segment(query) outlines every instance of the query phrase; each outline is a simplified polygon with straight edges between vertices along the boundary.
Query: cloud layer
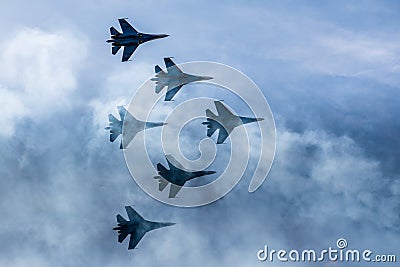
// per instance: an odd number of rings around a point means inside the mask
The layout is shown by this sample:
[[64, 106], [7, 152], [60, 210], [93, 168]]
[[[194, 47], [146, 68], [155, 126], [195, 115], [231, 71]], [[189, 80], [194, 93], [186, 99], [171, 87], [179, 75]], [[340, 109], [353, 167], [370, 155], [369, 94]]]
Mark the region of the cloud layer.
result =
[[[299, 3], [281, 1], [264, 3], [171, 3], [167, 1], [144, 3], [121, 2], [117, 5], [108, 1], [60, 3], [41, 1], [22, 11], [18, 2], [8, 3], [0, 10], [1, 20], [11, 33], [0, 37], [0, 102], [1, 110], [0, 191], [2, 219], [0, 223], [0, 266], [113, 266], [117, 265], [236, 266], [254, 266], [258, 264], [256, 253], [266, 244], [276, 249], [315, 249], [333, 246], [339, 237], [346, 237], [351, 248], [370, 249], [377, 253], [395, 253], [399, 245], [399, 199], [400, 189], [398, 139], [399, 87], [398, 4], [394, 2], [348, 1], [318, 4], [312, 7]], [[116, 113], [115, 105], [126, 104], [136, 89], [152, 74], [154, 65], [161, 64], [163, 56], [175, 56], [176, 63], [194, 60], [219, 61], [237, 68], [256, 81], [269, 101], [278, 127], [276, 159], [267, 180], [259, 190], [252, 194], [246, 193], [250, 177], [246, 176], [233, 191], [219, 201], [201, 208], [185, 209], [166, 206], [147, 196], [131, 179], [118, 145], [109, 143], [106, 131], [108, 112]], [[171, 37], [141, 46], [133, 56], [133, 62], [120, 63], [120, 55], [112, 56], [106, 42], [108, 27], [117, 25], [116, 18], [128, 16], [137, 29], [147, 32], [170, 33]], [[117, 242], [116, 233], [111, 230], [115, 223], [115, 215], [119, 213], [125, 216], [123, 206], [132, 204], [146, 219], [177, 222], [176, 226], [148, 233], [133, 253]], [[17, 21], [13, 19], [16, 13], [21, 18]]]

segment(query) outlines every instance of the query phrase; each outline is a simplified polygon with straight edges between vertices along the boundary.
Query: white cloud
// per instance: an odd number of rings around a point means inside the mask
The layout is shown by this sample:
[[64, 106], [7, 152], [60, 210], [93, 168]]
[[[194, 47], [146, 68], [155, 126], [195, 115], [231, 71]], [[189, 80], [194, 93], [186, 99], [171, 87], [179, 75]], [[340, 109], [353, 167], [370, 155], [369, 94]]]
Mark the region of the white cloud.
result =
[[1, 108], [2, 116], [0, 116], [0, 126], [2, 130], [0, 134], [7, 136], [11, 136], [14, 130], [14, 122], [24, 116], [26, 116], [28, 112], [26, 108], [22, 102], [15, 93], [5, 88], [0, 85], [0, 104]]
[[362, 151], [351, 138], [345, 136], [335, 137], [322, 132], [308, 132], [301, 134], [284, 131], [278, 134], [278, 151], [275, 166], [279, 171], [279, 176], [282, 180], [278, 184], [279, 190], [289, 201], [293, 201], [300, 206], [300, 217], [306, 218], [311, 217], [315, 223], [322, 224], [334, 218], [345, 218], [349, 221], [358, 222], [368, 221], [376, 217], [381, 218], [373, 222], [377, 227], [384, 227], [395, 228], [398, 217], [395, 210], [400, 204], [396, 197], [398, 182], [394, 182], [383, 174], [378, 161], [367, 158]]
[[11, 136], [19, 118], [39, 119], [43, 117], [48, 117], [51, 113], [70, 108], [72, 101], [71, 94], [77, 87], [77, 77], [86, 57], [87, 41], [76, 33], [72, 34], [67, 31], [52, 33], [46, 32], [39, 29], [23, 28], [5, 42], [0, 44], [0, 84], [0, 92], [2, 104], [2, 117], [0, 121], [0, 127], [7, 129], [1, 133], [6, 136]]

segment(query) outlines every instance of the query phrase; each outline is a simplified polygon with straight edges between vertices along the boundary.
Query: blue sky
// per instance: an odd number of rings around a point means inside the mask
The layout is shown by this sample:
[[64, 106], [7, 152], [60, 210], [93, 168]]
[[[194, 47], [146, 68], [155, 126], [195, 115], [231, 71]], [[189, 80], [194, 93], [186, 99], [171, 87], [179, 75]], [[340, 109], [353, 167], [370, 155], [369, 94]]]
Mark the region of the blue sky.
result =
[[[0, 131], [0, 202], [2, 218], [0, 225], [0, 266], [101, 266], [131, 265], [220, 266], [254, 266], [267, 264], [256, 261], [256, 252], [266, 244], [277, 249], [321, 249], [334, 245], [338, 237], [345, 237], [352, 248], [370, 249], [379, 253], [399, 253], [400, 210], [399, 141], [400, 37], [398, 33], [400, 6], [399, 1], [202, 1], [149, 1], [145, 3], [130, 1], [11, 1], [0, 3], [0, 17], [3, 33], [0, 37], [0, 100], [1, 106]], [[275, 161], [266, 182], [253, 194], [247, 193], [248, 177], [223, 199], [210, 205], [192, 209], [175, 208], [160, 203], [143, 193], [131, 178], [118, 145], [109, 143], [106, 131], [107, 115], [119, 104], [126, 104], [137, 88], [152, 75], [154, 65], [161, 64], [164, 56], [174, 56], [176, 63], [203, 60], [220, 62], [241, 70], [259, 85], [269, 102], [277, 125], [277, 148]], [[116, 241], [116, 233], [111, 230], [115, 223], [115, 214], [124, 212], [123, 206], [133, 204], [146, 219], [177, 222], [176, 226], [149, 234], [142, 241], [138, 250], [132, 252]], [[109, 45], [105, 41], [109, 36], [109, 26], [116, 26], [119, 17], [126, 17], [140, 31], [152, 33], [168, 33], [171, 37], [145, 44], [136, 51], [132, 62], [120, 63], [120, 54], [112, 57]]]

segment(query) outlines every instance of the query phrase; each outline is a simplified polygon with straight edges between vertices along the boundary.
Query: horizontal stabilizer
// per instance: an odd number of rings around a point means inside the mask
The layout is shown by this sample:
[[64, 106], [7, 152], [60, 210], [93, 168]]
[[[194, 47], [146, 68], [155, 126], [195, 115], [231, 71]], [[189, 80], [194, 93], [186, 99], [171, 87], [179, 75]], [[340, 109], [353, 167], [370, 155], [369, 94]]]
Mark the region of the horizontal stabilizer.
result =
[[111, 35], [115, 35], [113, 36], [117, 35], [120, 35], [121, 33], [117, 31], [114, 27], [111, 27], [110, 30]]
[[[212, 136], [217, 129], [221, 129], [222, 128], [220, 124], [216, 121], [212, 119], [208, 118], [206, 122], [202, 122], [203, 125], [207, 125], [207, 136], [210, 137]], [[211, 110], [210, 112], [212, 113]], [[208, 114], [206, 115], [208, 116]]]
[[168, 184], [169, 182], [162, 177], [160, 176], [155, 176], [154, 179], [158, 179], [159, 181], [159, 191], [163, 191]]
[[114, 123], [118, 123], [119, 121], [114, 115], [110, 114], [108, 116], [109, 122]]
[[207, 109], [206, 112], [206, 117], [208, 117], [214, 119], [218, 116], [217, 115], [213, 113], [210, 109]]
[[128, 233], [126, 232], [121, 232], [118, 236], [118, 242], [121, 243], [122, 243], [125, 238], [127, 237]]
[[122, 132], [122, 121], [119, 121], [114, 115], [110, 114], [108, 116], [109, 122], [109, 126], [104, 129], [109, 130], [110, 134], [110, 141], [113, 142], [117, 139], [117, 138]]
[[126, 225], [127, 223], [127, 222], [122, 216], [118, 214], [117, 217], [117, 222], [122, 225]]
[[118, 52], [121, 47], [122, 46], [112, 46], [112, 54], [114, 55]]
[[161, 68], [160, 66], [156, 65], [155, 68], [155, 73], [158, 74], [156, 73], [161, 73], [165, 74], [165, 73]]
[[155, 91], [157, 94], [161, 92], [161, 91], [165, 86], [166, 85], [158, 84], [157, 84], [155, 88]]
[[207, 130], [207, 136], [210, 137], [212, 136], [217, 129], [217, 127], [209, 127]]
[[115, 132], [111, 132], [110, 135], [110, 142], [114, 142], [120, 134]]
[[207, 136], [210, 137], [211, 137], [216, 130], [215, 128], [211, 129], [208, 129], [207, 132]]

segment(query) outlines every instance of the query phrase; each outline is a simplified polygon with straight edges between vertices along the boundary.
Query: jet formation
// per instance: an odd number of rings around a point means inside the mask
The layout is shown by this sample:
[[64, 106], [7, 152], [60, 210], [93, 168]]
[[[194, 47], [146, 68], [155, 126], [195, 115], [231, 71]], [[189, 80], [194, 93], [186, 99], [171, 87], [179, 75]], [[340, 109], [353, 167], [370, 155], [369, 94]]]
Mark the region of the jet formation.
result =
[[217, 144], [222, 144], [227, 138], [232, 131], [237, 127], [244, 124], [265, 120], [262, 118], [254, 118], [237, 116], [232, 113], [221, 101], [214, 101], [214, 103], [218, 113], [218, 115], [215, 114], [209, 109], [206, 110], [206, 121], [201, 123], [207, 126], [207, 136], [211, 137], [217, 129], [218, 131], [219, 129], [217, 141]]
[[155, 222], [146, 220], [130, 206], [125, 206], [125, 209], [128, 215], [129, 221], [126, 220], [119, 214], [116, 216], [118, 225], [112, 229], [118, 231], [118, 242], [122, 243], [129, 234], [130, 236], [128, 249], [134, 249], [146, 233], [150, 231], [164, 227], [175, 225], [175, 223], [165, 222]]
[[[184, 85], [191, 83], [213, 79], [213, 77], [205, 76], [201, 76], [185, 73], [172, 61], [171, 57], [165, 57], [164, 61], [166, 68], [165, 72], [159, 65], [155, 65], [155, 75], [151, 80], [155, 82], [155, 93], [159, 93], [167, 86], [167, 91], [165, 95], [164, 101], [171, 101]], [[207, 126], [207, 136], [210, 137], [218, 130], [217, 144], [222, 144], [229, 136], [232, 131], [237, 127], [244, 124], [261, 121], [264, 118], [256, 118], [237, 116], [220, 101], [213, 101], [219, 115], [214, 114], [210, 109], [206, 109], [206, 121], [201, 123]], [[121, 134], [120, 148], [125, 149], [138, 133], [148, 128], [160, 127], [166, 124], [161, 122], [150, 122], [138, 120], [122, 106], [117, 106], [120, 120], [111, 114], [108, 115], [109, 125], [105, 129], [109, 131], [110, 135], [110, 142], [114, 142]], [[164, 227], [173, 225], [176, 223], [162, 222], [155, 222], [146, 220], [131, 207], [126, 205], [125, 209], [130, 220], [126, 220], [119, 214], [116, 216], [118, 225], [112, 229], [118, 231], [118, 242], [122, 243], [129, 234], [130, 236], [128, 249], [134, 249], [146, 233], [153, 230]], [[153, 178], [159, 181], [158, 186], [160, 191], [163, 191], [170, 183], [169, 198], [175, 198], [187, 181], [204, 176], [216, 173], [215, 171], [193, 171], [184, 169], [182, 165], [174, 159], [172, 155], [165, 155], [168, 164], [169, 170], [159, 162], [157, 166], [158, 175]], [[148, 34], [139, 32], [135, 29], [124, 19], [118, 19], [122, 32], [120, 32], [113, 27], [110, 28], [111, 38], [107, 42], [112, 44], [112, 54], [115, 55], [123, 46], [122, 62], [128, 61], [140, 44], [153, 40], [167, 37], [167, 34]]]
[[185, 170], [181, 164], [174, 159], [172, 155], [166, 155], [166, 159], [169, 167], [169, 170], [160, 163], [157, 164], [157, 168], [159, 176], [156, 176], [153, 178], [159, 180], [159, 190], [162, 191], [166, 188], [169, 183], [171, 183], [169, 194], [169, 198], [175, 198], [175, 197], [185, 183], [190, 180], [196, 178], [207, 175], [210, 175], [216, 173], [215, 171], [195, 171]]
[[148, 128], [160, 127], [166, 124], [165, 123], [159, 122], [150, 122], [142, 121], [137, 119], [122, 106], [117, 106], [117, 107], [121, 121], [111, 114], [108, 115], [109, 125], [104, 129], [109, 130], [110, 134], [110, 142], [114, 142], [118, 138], [119, 134], [123, 136], [120, 143], [120, 149], [125, 149], [134, 138], [136, 134]]
[[182, 87], [184, 85], [191, 83], [200, 81], [213, 79], [212, 77], [204, 76], [199, 76], [185, 73], [173, 62], [171, 58], [164, 58], [164, 60], [167, 70], [166, 72], [161, 69], [158, 64], [155, 67], [155, 72], [156, 74], [154, 78], [151, 78], [151, 80], [156, 82], [155, 92], [158, 94], [164, 87], [167, 87], [167, 92], [165, 96], [165, 101], [171, 101], [178, 92]]
[[122, 59], [122, 62], [128, 61], [129, 59], [140, 44], [153, 40], [167, 37], [170, 35], [164, 34], [148, 34], [139, 32], [135, 29], [124, 19], [118, 19], [122, 32], [122, 33], [117, 30], [113, 27], [110, 28], [111, 38], [107, 42], [112, 44], [112, 54], [114, 55], [118, 52], [121, 47], [124, 47]]

